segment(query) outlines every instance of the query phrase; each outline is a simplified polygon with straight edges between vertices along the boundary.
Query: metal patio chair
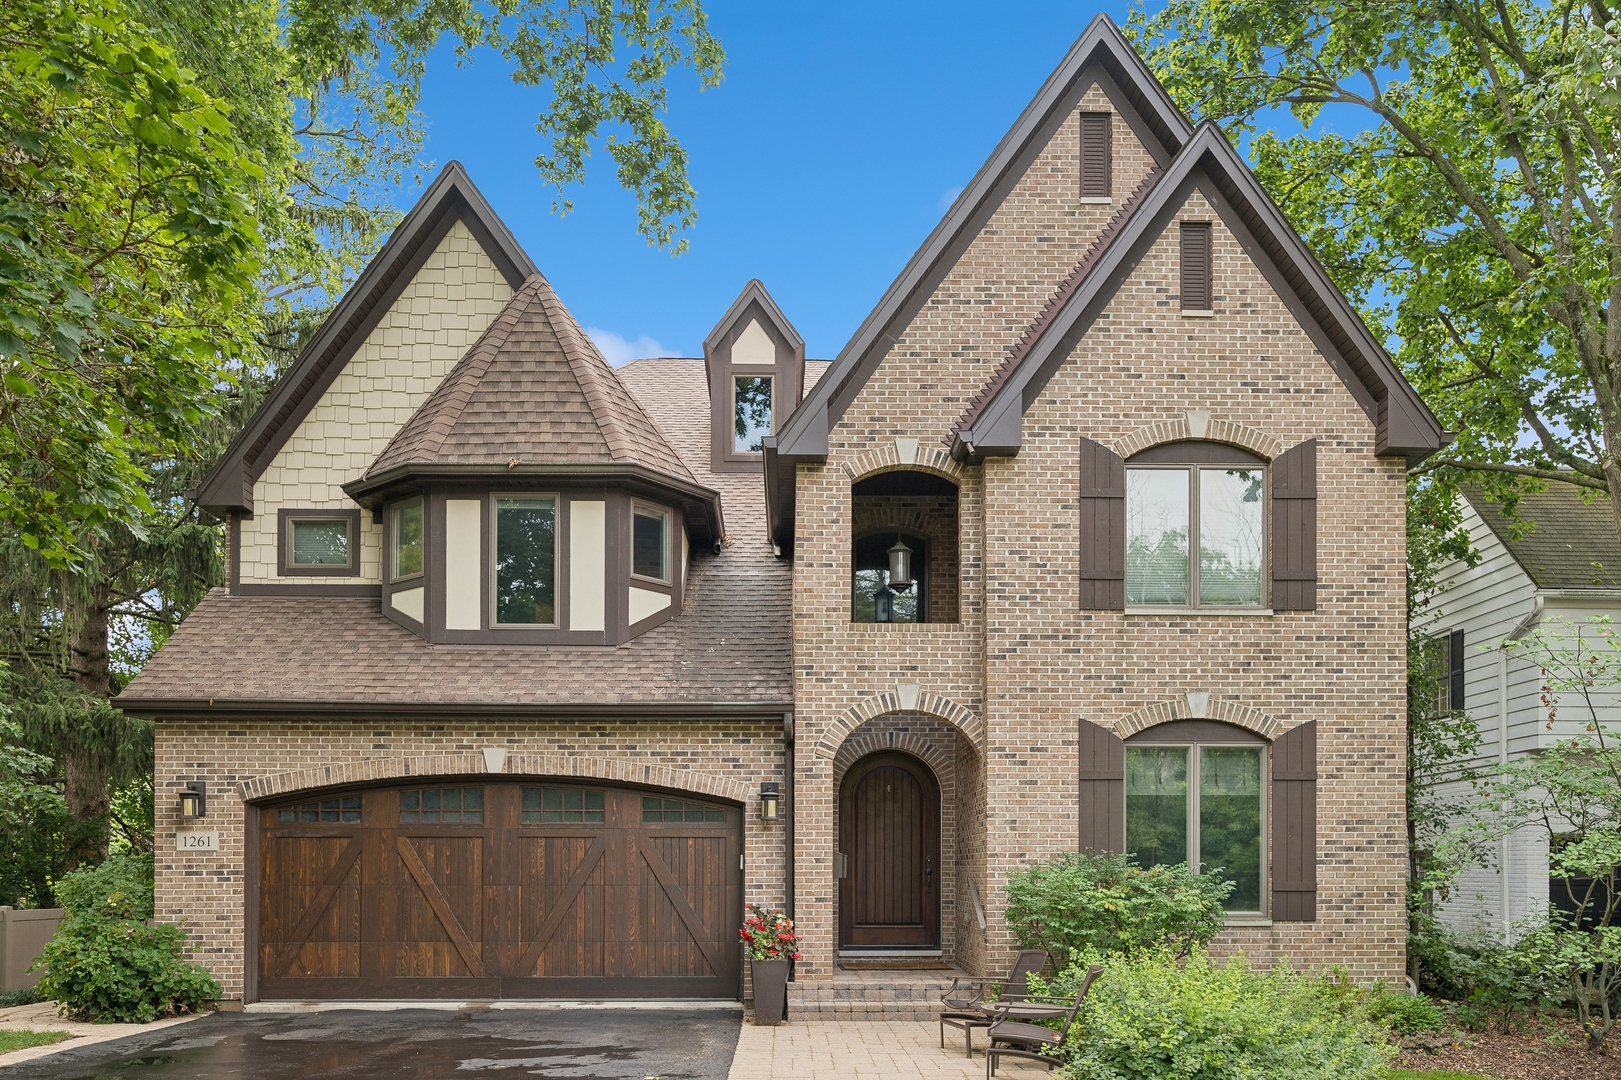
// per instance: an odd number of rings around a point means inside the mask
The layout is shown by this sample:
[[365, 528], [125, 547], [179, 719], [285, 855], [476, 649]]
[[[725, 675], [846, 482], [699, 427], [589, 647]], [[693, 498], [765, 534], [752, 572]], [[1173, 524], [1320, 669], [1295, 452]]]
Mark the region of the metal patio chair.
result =
[[940, 999], [945, 1008], [940, 1014], [940, 1046], [944, 1048], [944, 1029], [948, 1026], [962, 1030], [965, 1036], [966, 1056], [972, 1055], [972, 1032], [974, 1028], [990, 1028], [992, 1018], [984, 998], [988, 987], [1000, 984], [999, 1002], [1009, 1004], [1025, 1001], [1028, 975], [1041, 972], [1048, 961], [1048, 952], [1041, 950], [1024, 950], [1019, 952], [1008, 976], [1004, 979], [977, 979], [958, 977]]
[[[1066, 1006], [1058, 1004], [1059, 999], [1044, 999], [1044, 1002], [1062, 1010], [1050, 1018], [1063, 1020], [1061, 1027], [1056, 1029], [1011, 1018], [1015, 1011], [1021, 1009], [1021, 1002], [1006, 1006], [992, 1005], [993, 1021], [988, 1031], [989, 1044], [987, 1048], [987, 1080], [994, 1076], [999, 1058], [1012, 1057], [1046, 1063], [1049, 1071], [1060, 1062], [1052, 1052], [1062, 1046], [1083, 999], [1103, 969], [1102, 965], [1092, 965], [1078, 991]], [[1033, 1005], [1037, 1002], [1027, 997], [1025, 1005]]]

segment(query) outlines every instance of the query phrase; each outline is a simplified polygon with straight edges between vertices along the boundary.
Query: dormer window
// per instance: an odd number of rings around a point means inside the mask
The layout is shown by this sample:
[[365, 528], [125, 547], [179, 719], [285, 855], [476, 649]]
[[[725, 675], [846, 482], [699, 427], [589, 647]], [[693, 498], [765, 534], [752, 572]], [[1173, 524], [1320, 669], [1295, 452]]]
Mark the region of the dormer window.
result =
[[669, 511], [637, 504], [633, 513], [632, 542], [632, 574], [637, 577], [664, 583], [669, 583]]
[[424, 505], [422, 499], [418, 498], [395, 505], [391, 515], [391, 580], [395, 581], [421, 576], [424, 568]]
[[501, 626], [543, 627], [557, 625], [556, 587], [557, 569], [556, 521], [557, 503], [556, 497], [497, 497], [494, 501], [494, 622]]
[[762, 439], [772, 433], [772, 378], [768, 376], [736, 376], [734, 380], [733, 408], [734, 424], [734, 453], [759, 453], [762, 448]]

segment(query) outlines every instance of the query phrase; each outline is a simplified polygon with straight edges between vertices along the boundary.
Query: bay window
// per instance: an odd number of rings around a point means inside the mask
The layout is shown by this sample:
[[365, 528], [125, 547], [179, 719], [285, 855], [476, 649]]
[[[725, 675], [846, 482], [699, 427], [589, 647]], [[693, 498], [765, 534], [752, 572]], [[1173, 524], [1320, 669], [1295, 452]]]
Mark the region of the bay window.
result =
[[557, 552], [556, 535], [557, 501], [555, 497], [522, 496], [518, 497], [496, 497], [494, 501], [494, 623], [503, 626], [553, 626], [557, 624], [556, 591]]

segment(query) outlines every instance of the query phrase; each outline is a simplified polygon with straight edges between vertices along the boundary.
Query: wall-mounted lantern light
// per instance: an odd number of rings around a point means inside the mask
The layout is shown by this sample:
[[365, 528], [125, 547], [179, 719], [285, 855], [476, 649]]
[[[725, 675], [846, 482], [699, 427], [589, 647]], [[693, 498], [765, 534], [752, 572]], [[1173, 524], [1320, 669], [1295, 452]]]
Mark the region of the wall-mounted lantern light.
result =
[[913, 584], [910, 569], [910, 561], [912, 550], [898, 537], [896, 543], [887, 550], [889, 569], [887, 586], [896, 592], [906, 592]]
[[196, 781], [187, 783], [179, 793], [180, 815], [182, 819], [198, 819], [204, 817], [206, 810], [206, 782]]
[[779, 783], [773, 782], [762, 782], [760, 792], [760, 819], [764, 822], [773, 823], [780, 820], [781, 808], [781, 796]]

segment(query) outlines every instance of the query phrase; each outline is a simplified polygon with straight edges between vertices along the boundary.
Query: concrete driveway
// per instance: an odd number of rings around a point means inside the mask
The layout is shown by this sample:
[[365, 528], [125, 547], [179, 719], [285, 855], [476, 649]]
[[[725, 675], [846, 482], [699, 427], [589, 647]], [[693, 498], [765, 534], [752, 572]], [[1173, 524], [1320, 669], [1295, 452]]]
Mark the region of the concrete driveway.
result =
[[727, 1080], [743, 1018], [741, 1010], [638, 1009], [622, 1007], [587, 1009], [340, 1010], [295, 1014], [214, 1014], [180, 1026], [55, 1054], [6, 1068], [6, 1080], [281, 1080], [384, 1080], [437, 1080], [450, 1077], [485, 1080], [540, 1076], [586, 1080]]

